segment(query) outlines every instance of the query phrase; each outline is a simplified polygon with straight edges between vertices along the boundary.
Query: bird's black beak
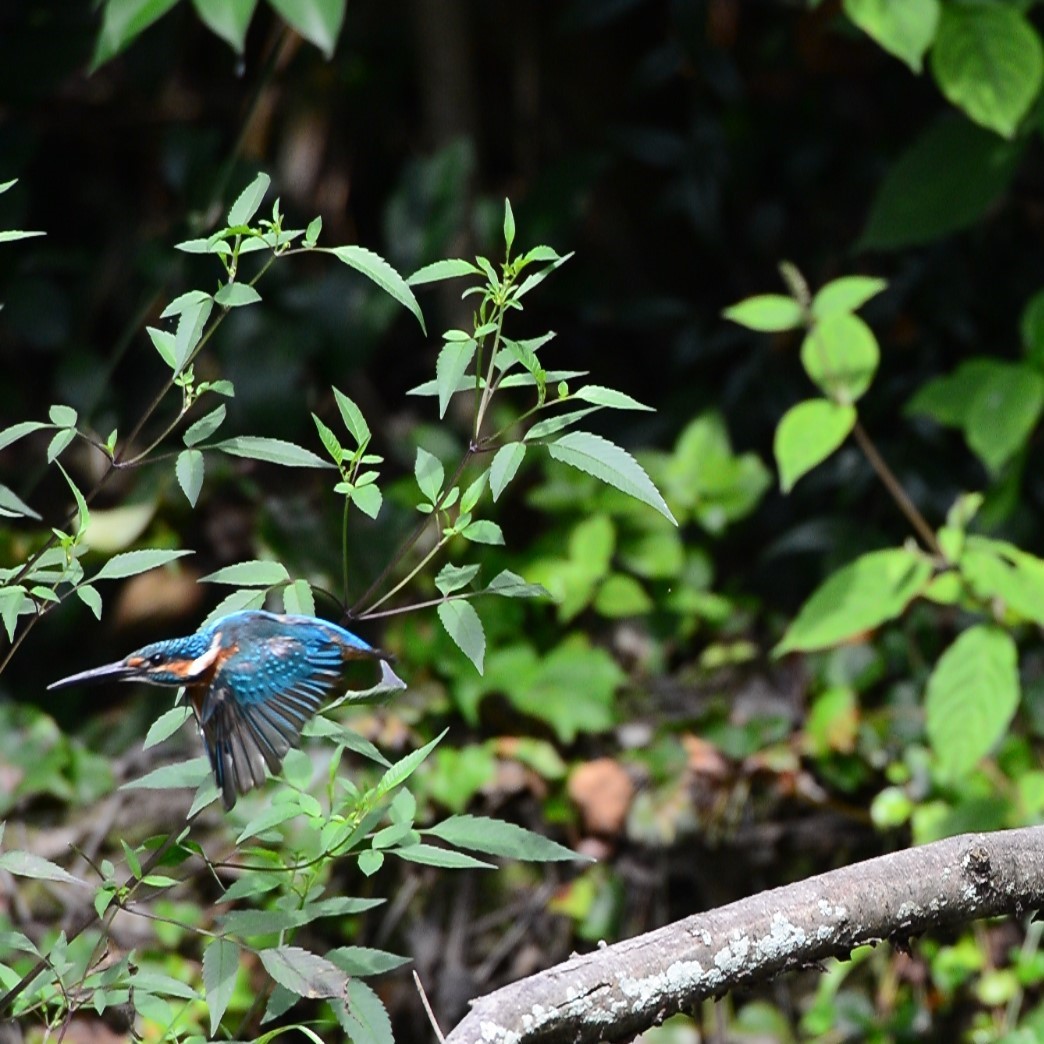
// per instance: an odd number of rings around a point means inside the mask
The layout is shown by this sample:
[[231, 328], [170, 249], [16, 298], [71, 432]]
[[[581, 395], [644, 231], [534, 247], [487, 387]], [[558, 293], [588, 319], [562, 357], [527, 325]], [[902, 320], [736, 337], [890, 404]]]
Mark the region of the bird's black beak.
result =
[[140, 675], [140, 668], [128, 666], [124, 660], [114, 663], [95, 668], [72, 675], [56, 681], [47, 686], [48, 691], [68, 687], [82, 683], [93, 683], [106, 680], [113, 680], [117, 681], [130, 680]]

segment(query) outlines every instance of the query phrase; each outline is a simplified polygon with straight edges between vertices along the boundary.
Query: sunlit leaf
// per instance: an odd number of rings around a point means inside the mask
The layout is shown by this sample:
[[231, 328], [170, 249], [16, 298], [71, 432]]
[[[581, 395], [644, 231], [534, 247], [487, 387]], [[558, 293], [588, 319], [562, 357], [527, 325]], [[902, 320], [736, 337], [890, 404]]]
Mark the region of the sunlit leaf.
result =
[[280, 946], [260, 951], [259, 955], [264, 967], [275, 981], [298, 996], [310, 998], [345, 998], [348, 978], [343, 972], [328, 960], [300, 947], [292, 946]]
[[219, 442], [213, 447], [231, 455], [271, 463], [294, 467], [332, 468], [334, 465], [314, 453], [291, 442], [276, 438], [256, 436], [240, 436]]
[[491, 463], [489, 473], [490, 489], [495, 502], [516, 474], [525, 456], [526, 448], [525, 444], [521, 441], [508, 443], [498, 449]]
[[480, 619], [474, 607], [466, 601], [460, 599], [441, 603], [437, 606], [437, 615], [451, 638], [474, 665], [479, 673], [483, 673], [483, 664], [486, 646], [485, 633]]
[[87, 882], [73, 875], [55, 863], [41, 856], [29, 852], [13, 850], [0, 854], [0, 869], [17, 876], [89, 887]]
[[390, 264], [374, 252], [357, 245], [348, 245], [327, 250], [345, 263], [368, 277], [387, 293], [411, 312], [425, 332], [425, 324], [419, 304], [408, 284]]
[[143, 743], [143, 749], [148, 749], [161, 743], [177, 732], [193, 714], [191, 707], [186, 704], [176, 706], [163, 713], [150, 727]]
[[124, 48], [142, 32], [174, 6], [177, 0], [106, 0], [101, 29], [97, 38], [91, 64], [91, 71], [95, 70]]
[[422, 448], [418, 447], [415, 461], [414, 472], [417, 483], [421, 492], [432, 504], [438, 499], [444, 480], [444, 467], [439, 459]]
[[228, 216], [228, 226], [233, 227], [244, 226], [249, 224], [259, 208], [270, 185], [271, 178], [265, 173], [261, 172], [254, 179], [240, 194], [230, 209]]
[[469, 339], [465, 341], [447, 341], [439, 352], [436, 363], [436, 379], [438, 390], [440, 419], [444, 416], [450, 400], [468, 369], [475, 355], [477, 348], [475, 340]]
[[476, 275], [482, 275], [481, 270], [472, 263], [462, 259], [442, 259], [424, 266], [408, 277], [407, 282], [411, 285], [418, 285], [440, 281], [461, 276]]
[[93, 581], [105, 579], [120, 579], [136, 575], [167, 564], [181, 557], [192, 554], [192, 550], [154, 549], [141, 550], [125, 552], [114, 556], [106, 562], [94, 576]]
[[842, 405], [826, 399], [814, 399], [797, 404], [786, 412], [777, 426], [774, 442], [774, 450], [780, 473], [780, 484], [783, 492], [789, 492], [797, 480], [828, 457], [844, 442], [856, 423], [856, 409], [850, 405]]
[[232, 584], [242, 587], [257, 586], [268, 587], [289, 581], [290, 577], [286, 568], [281, 562], [266, 560], [251, 560], [233, 564], [201, 577], [201, 582]]
[[240, 55], [243, 51], [247, 30], [257, 4], [257, 0], [193, 0], [193, 4], [200, 18], [209, 29], [228, 43]]
[[585, 857], [543, 835], [505, 821], [473, 815], [455, 815], [422, 832], [437, 837], [451, 845], [469, 850], [516, 859], [540, 862], [553, 861], [582, 861]]
[[361, 446], [369, 440], [371, 433], [368, 425], [362, 412], [353, 400], [336, 388], [332, 388], [340, 414], [345, 425], [356, 441], [357, 446]]
[[230, 940], [216, 936], [208, 942], [204, 950], [202, 964], [202, 976], [210, 1018], [210, 1029], [212, 1037], [216, 1033], [232, 996], [239, 967], [239, 948]]
[[187, 449], [179, 453], [175, 466], [175, 473], [179, 484], [190, 505], [195, 506], [204, 481], [205, 467], [204, 458], [202, 452], [196, 449]]
[[226, 415], [226, 407], [222, 404], [190, 425], [183, 435], [183, 441], [186, 447], [194, 446], [210, 437], [222, 424]]
[[221, 307], [232, 308], [252, 305], [261, 301], [261, 296], [255, 288], [248, 284], [237, 282], [224, 284], [214, 295], [214, 302]]

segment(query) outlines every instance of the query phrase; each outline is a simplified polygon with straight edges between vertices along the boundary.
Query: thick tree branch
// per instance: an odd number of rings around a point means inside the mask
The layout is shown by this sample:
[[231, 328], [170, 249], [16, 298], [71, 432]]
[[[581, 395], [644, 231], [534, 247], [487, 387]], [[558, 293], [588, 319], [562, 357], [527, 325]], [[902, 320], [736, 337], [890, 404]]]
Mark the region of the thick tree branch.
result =
[[1044, 906], [1044, 826], [986, 834], [970, 834], [883, 856], [774, 889], [570, 960], [474, 1001], [471, 1011], [446, 1038], [446, 1044], [528, 1044], [532, 1042], [585, 1042], [624, 1040], [701, 1000], [833, 956], [842, 957], [861, 944], [894, 937], [904, 940], [928, 930], [1007, 913], [1020, 914]]

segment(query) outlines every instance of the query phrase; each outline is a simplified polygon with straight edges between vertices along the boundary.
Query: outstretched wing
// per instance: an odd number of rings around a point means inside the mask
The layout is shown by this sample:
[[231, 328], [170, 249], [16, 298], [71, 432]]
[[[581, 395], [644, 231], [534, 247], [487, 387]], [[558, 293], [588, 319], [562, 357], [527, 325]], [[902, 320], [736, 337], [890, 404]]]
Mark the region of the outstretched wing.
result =
[[[264, 783], [266, 766], [273, 774], [277, 773], [287, 752], [298, 743], [303, 727], [325, 700], [342, 685], [346, 652], [340, 642], [316, 642], [314, 634], [301, 638], [280, 634], [249, 643], [245, 649], [236, 644], [221, 650], [209, 686], [192, 694], [198, 722], [226, 809], [231, 809], [240, 795]], [[360, 657], [360, 650], [352, 649], [349, 658]]]

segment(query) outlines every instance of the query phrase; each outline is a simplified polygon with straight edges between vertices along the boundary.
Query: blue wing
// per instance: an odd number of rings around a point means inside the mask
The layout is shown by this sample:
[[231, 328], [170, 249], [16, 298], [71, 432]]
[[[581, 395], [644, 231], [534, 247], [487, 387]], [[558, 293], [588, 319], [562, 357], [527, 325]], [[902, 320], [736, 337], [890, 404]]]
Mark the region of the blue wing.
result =
[[[381, 654], [337, 626], [307, 617], [281, 617], [259, 612], [219, 621], [214, 630], [222, 629], [222, 646], [208, 684], [193, 699], [200, 728], [226, 809], [232, 808], [238, 795], [264, 783], [266, 766], [273, 774], [277, 773], [287, 752], [298, 743], [302, 728], [328, 697], [343, 686], [346, 660], [361, 658], [382, 659]], [[346, 643], [342, 634], [354, 640]]]

